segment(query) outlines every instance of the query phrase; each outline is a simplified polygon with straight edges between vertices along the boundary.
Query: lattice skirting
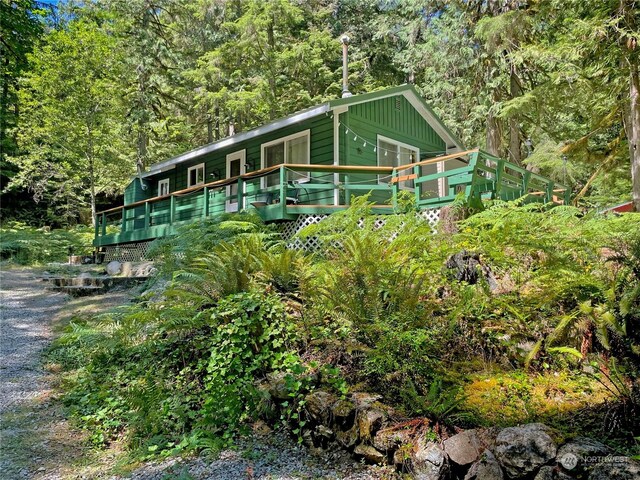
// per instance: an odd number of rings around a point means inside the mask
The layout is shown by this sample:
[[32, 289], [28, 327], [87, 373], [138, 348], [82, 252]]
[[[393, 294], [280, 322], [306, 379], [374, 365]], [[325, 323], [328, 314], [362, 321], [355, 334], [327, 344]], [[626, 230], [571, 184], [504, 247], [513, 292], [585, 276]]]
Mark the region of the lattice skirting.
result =
[[134, 262], [146, 260], [146, 257], [151, 241], [143, 242], [120, 245], [108, 246], [105, 247], [105, 253], [104, 262], [109, 262], [115, 260], [122, 262]]
[[319, 239], [316, 237], [307, 237], [306, 239], [294, 238], [294, 236], [307, 226], [318, 223], [328, 216], [328, 214], [303, 214], [293, 221], [283, 222], [280, 227], [280, 232], [284, 240], [287, 241], [287, 248], [300, 249], [308, 251], [316, 251], [321, 245]]
[[[320, 241], [317, 237], [309, 237], [305, 239], [295, 238], [295, 235], [308, 225], [317, 224], [329, 215], [327, 214], [304, 214], [299, 216], [296, 220], [287, 222], [280, 223], [280, 232], [283, 238], [287, 243], [288, 248], [298, 249], [302, 249], [306, 251], [314, 251], [320, 249], [322, 245]], [[417, 213], [418, 217], [424, 219], [434, 230], [440, 219], [440, 208], [435, 208], [421, 211]], [[385, 225], [388, 215], [381, 215], [376, 218], [374, 225], [375, 228], [380, 228]], [[396, 233], [390, 238], [395, 238]], [[360, 226], [365, 222], [361, 221]]]

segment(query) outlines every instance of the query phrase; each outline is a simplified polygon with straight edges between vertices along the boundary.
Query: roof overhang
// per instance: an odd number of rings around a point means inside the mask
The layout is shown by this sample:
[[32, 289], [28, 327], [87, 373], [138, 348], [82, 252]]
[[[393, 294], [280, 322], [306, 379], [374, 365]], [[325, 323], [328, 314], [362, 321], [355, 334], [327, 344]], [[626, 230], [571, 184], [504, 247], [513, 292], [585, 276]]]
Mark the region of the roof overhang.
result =
[[309, 109], [298, 112], [292, 115], [251, 130], [231, 136], [195, 149], [162, 162], [152, 165], [149, 171], [143, 173], [142, 178], [147, 177], [173, 169], [176, 165], [196, 159], [202, 156], [239, 143], [248, 140], [267, 134], [280, 129], [326, 113], [330, 110], [329, 102]]

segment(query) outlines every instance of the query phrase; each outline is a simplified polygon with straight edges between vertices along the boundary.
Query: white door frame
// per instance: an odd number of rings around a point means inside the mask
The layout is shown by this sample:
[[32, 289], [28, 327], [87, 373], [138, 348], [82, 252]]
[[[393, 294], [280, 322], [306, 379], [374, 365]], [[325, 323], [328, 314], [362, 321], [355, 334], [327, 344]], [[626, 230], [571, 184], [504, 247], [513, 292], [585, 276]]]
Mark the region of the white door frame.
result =
[[[231, 178], [231, 162], [236, 161], [240, 161], [240, 175], [246, 173], [246, 167], [245, 169], [246, 159], [246, 150], [244, 149], [228, 154], [226, 157], [226, 178]], [[229, 199], [226, 201], [225, 210], [227, 212], [236, 212], [239, 210], [238, 207], [237, 199]], [[228, 185], [226, 188], [226, 195], [227, 197], [231, 195], [231, 189], [232, 185]], [[241, 210], [245, 208], [244, 199], [243, 200], [243, 204]]]

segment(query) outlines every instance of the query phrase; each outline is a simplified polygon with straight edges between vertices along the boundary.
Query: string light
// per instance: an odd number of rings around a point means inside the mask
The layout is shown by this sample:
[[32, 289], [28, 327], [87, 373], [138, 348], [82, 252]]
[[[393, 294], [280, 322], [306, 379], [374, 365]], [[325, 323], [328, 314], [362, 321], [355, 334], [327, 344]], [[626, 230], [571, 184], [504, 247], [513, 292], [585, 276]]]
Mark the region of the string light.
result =
[[[390, 151], [395, 154], [397, 159], [400, 160], [401, 154], [395, 149], [387, 149], [383, 147], [379, 147], [375, 143], [367, 140], [363, 137], [359, 135], [351, 128], [339, 122], [339, 125], [344, 128], [345, 134], [349, 134], [350, 133], [354, 134], [353, 141], [355, 142], [359, 140], [363, 142], [361, 147], [365, 148], [368, 146], [373, 146], [373, 152], [377, 154], [378, 148], [384, 151], [384, 157], [388, 156], [388, 152]], [[440, 151], [426, 151], [420, 152], [423, 154], [446, 154], [447, 152], [445, 149]], [[410, 153], [410, 157], [413, 158], [411, 155]]]

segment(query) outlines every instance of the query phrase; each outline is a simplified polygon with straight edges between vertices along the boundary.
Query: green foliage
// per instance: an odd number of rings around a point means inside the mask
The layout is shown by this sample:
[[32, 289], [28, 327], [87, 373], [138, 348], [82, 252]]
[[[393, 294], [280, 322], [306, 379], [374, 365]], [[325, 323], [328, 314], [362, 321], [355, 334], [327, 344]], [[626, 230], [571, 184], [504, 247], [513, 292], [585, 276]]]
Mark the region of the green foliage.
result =
[[288, 320], [283, 307], [276, 297], [266, 297], [248, 294], [238, 294], [226, 298], [219, 303], [210, 318], [216, 326], [209, 339], [212, 345], [206, 367], [207, 374], [204, 379], [204, 402], [202, 412], [204, 424], [222, 432], [238, 427], [240, 422], [255, 415], [255, 409], [259, 402], [260, 397], [254, 385], [255, 378], [266, 372], [289, 367], [296, 357], [286, 352], [291, 348], [290, 343], [293, 339], [293, 326]]
[[[185, 449], [216, 449], [228, 443], [256, 415], [263, 414], [300, 436], [306, 423], [304, 396], [320, 384], [343, 396], [352, 390], [376, 392], [406, 415], [423, 415], [442, 426], [482, 424], [496, 421], [493, 403], [504, 402], [507, 422], [538, 420], [560, 423], [571, 410], [606, 401], [612, 394], [579, 374], [585, 363], [613, 356], [627, 376], [638, 369], [632, 299], [637, 286], [634, 247], [640, 220], [634, 215], [611, 216], [585, 215], [573, 208], [497, 202], [458, 224], [458, 234], [437, 233], [411, 212], [397, 214], [380, 228], [366, 198], [355, 198], [352, 208], [309, 228], [303, 235], [314, 235], [327, 247], [312, 255], [291, 251], [265, 227], [240, 214], [191, 226], [181, 236], [157, 242], [153, 250], [166, 276], [175, 269], [166, 288], [122, 311], [71, 324], [48, 355], [68, 370], [71, 390], [66, 400], [99, 445], [125, 433], [141, 455], [165, 455]], [[445, 267], [450, 256], [463, 250], [477, 253], [479, 280], [468, 285]], [[266, 378], [276, 379], [287, 399], [275, 401], [258, 385]], [[596, 374], [606, 385], [612, 381]]]
[[18, 222], [7, 222], [0, 230], [0, 259], [9, 259], [23, 265], [43, 264], [49, 262], [67, 261], [70, 247], [75, 255], [90, 255], [93, 249], [92, 244], [94, 233], [93, 229], [83, 226], [79, 226], [69, 229], [50, 230], [46, 228], [37, 229]]

